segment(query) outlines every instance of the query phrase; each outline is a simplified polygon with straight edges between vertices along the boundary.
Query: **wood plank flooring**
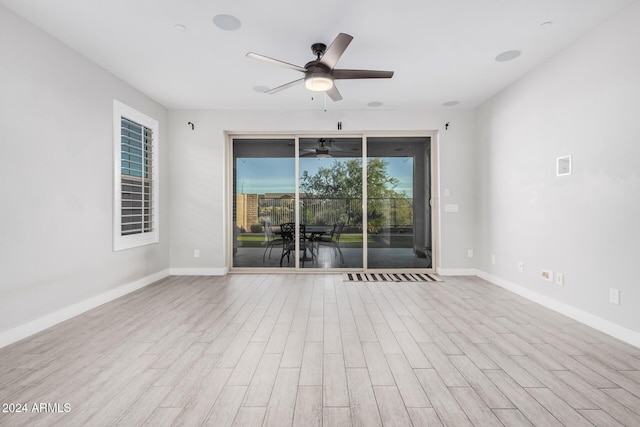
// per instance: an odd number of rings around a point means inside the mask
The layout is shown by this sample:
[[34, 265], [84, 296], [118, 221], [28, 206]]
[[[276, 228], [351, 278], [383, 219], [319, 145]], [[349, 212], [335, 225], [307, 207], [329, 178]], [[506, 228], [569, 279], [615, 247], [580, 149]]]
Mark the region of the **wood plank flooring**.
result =
[[23, 413], [0, 412], [1, 426], [200, 426], [431, 426], [640, 426], [640, 350], [476, 278], [451, 276], [438, 283], [343, 283], [340, 274], [294, 275], [235, 274], [224, 277], [170, 277], [0, 350], [0, 404], [28, 405]]

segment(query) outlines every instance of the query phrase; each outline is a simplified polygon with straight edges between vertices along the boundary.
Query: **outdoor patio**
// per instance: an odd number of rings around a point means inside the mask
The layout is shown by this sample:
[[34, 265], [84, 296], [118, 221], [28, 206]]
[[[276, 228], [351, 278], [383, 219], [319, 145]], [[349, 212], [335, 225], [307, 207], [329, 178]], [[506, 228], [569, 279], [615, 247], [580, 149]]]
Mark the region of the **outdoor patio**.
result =
[[[431, 256], [416, 255], [411, 247], [394, 247], [368, 247], [368, 269], [431, 268]], [[345, 262], [341, 264], [340, 255], [335, 253], [334, 248], [321, 247], [314, 261], [305, 259], [304, 268], [330, 268], [363, 269], [363, 255], [361, 237], [359, 242], [347, 242], [339, 246]], [[237, 247], [233, 260], [233, 267], [249, 267], [280, 268], [280, 259], [282, 252], [282, 247], [278, 245], [272, 247], [267, 250], [263, 260], [265, 250], [264, 241], [259, 245], [254, 245]], [[401, 242], [414, 241], [409, 233], [391, 239], [379, 237], [378, 241]], [[295, 261], [292, 256], [289, 263], [285, 256], [282, 267], [295, 267]], [[369, 238], [373, 246], [380, 246], [375, 244], [375, 239]]]
[[[367, 269], [432, 268], [431, 251], [424, 248], [431, 245], [424, 242], [430, 240], [424, 226], [415, 224], [413, 198], [370, 198], [368, 203], [367, 230]], [[326, 198], [306, 197], [300, 200], [299, 206], [301, 222], [306, 224], [307, 238], [315, 238], [308, 228], [326, 228], [322, 238], [337, 242], [342, 255], [332, 247], [324, 246], [315, 249], [313, 259], [308, 251], [303, 266], [302, 259], [299, 267], [307, 269], [363, 269], [363, 249], [362, 198]], [[267, 242], [280, 237], [280, 224], [295, 222], [296, 200], [286, 193], [278, 197], [253, 194], [238, 194], [236, 203], [233, 268], [280, 268], [280, 261], [283, 251], [282, 243], [274, 243], [267, 248]], [[295, 268], [295, 260], [292, 255], [288, 261], [286, 255], [281, 267]], [[337, 226], [331, 224], [344, 224], [336, 236], [329, 232]]]

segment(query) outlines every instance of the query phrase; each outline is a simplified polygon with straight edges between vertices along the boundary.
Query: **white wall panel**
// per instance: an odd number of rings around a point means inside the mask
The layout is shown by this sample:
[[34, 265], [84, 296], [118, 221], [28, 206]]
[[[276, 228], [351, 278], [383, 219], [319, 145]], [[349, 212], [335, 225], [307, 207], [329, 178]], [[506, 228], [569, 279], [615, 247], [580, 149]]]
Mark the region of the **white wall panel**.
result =
[[[635, 269], [640, 255], [640, 118], [640, 3], [636, 2], [617, 17], [597, 28], [532, 73], [494, 97], [477, 109], [476, 122], [478, 145], [478, 215], [475, 227], [480, 248], [478, 267], [486, 273], [625, 327], [640, 332], [640, 287]], [[572, 155], [572, 175], [556, 177], [556, 157]], [[541, 269], [564, 273], [564, 287], [541, 279]], [[608, 288], [620, 289], [620, 306], [608, 303]], [[518, 272], [517, 263], [524, 262], [524, 273]], [[492, 253], [496, 255], [496, 264], [490, 263]]]
[[[171, 147], [171, 263], [173, 269], [192, 268], [227, 268], [225, 237], [226, 145], [225, 132], [277, 132], [288, 133], [318, 131], [336, 132], [338, 120], [342, 122], [342, 132], [435, 130], [439, 131], [441, 183], [451, 189], [451, 196], [446, 200], [453, 200], [461, 206], [459, 214], [442, 214], [442, 240], [441, 263], [443, 267], [468, 268], [475, 260], [467, 258], [467, 249], [473, 247], [473, 219], [475, 215], [473, 181], [475, 164], [474, 143], [474, 114], [472, 110], [453, 109], [434, 111], [399, 111], [369, 110], [344, 112], [332, 111], [329, 105], [329, 110], [281, 111], [171, 111], [169, 115]], [[193, 249], [200, 249], [200, 258], [193, 258]], [[445, 130], [445, 122], [450, 122], [449, 130]], [[188, 121], [196, 124], [193, 131]]]
[[[161, 121], [161, 135], [168, 135], [166, 109], [4, 8], [0, 7], [0, 172], [0, 193], [3, 199], [0, 214], [0, 333], [165, 270], [169, 267], [168, 227], [160, 233], [161, 243], [116, 253], [112, 252], [113, 152], [113, 98], [117, 99]], [[167, 139], [161, 141], [161, 167], [167, 168]], [[167, 188], [168, 172], [161, 176], [161, 188]], [[168, 191], [163, 191], [163, 208], [167, 213]], [[163, 220], [168, 220], [168, 214], [161, 214]]]

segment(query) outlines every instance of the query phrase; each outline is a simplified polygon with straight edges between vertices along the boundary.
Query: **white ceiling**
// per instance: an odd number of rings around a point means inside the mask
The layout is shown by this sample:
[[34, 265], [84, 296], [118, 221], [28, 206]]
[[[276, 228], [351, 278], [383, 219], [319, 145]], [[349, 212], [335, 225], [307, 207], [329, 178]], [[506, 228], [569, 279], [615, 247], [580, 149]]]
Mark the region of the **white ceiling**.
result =
[[[314, 2], [294, 0], [244, 0], [0, 0], [2, 4], [170, 109], [323, 109], [324, 95], [307, 91], [302, 84], [270, 96], [252, 89], [257, 86], [275, 87], [303, 76], [300, 72], [247, 58], [246, 53], [251, 51], [301, 66], [315, 58], [309, 46], [316, 41], [329, 45], [340, 31], [355, 37], [335, 68], [395, 70], [394, 78], [387, 80], [345, 80], [336, 82], [344, 100], [334, 103], [327, 98], [327, 108], [344, 110], [367, 109], [370, 102], [383, 102], [381, 109], [417, 109], [440, 108], [447, 101], [458, 101], [456, 108], [473, 108], [548, 59], [585, 33], [635, 0], [329, 0]], [[211, 22], [217, 14], [231, 14], [242, 22], [241, 28], [235, 31], [221, 30]], [[503, 51], [522, 50], [522, 55], [511, 62], [497, 62], [493, 59]], [[186, 32], [176, 31], [175, 24], [185, 25]]]

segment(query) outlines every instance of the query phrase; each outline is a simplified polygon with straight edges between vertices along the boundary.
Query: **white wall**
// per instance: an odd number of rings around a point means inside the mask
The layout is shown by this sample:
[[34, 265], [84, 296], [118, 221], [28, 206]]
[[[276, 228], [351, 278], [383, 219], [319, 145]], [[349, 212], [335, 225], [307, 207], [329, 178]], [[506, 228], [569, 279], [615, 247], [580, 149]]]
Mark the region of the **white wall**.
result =
[[114, 97], [160, 121], [161, 133], [161, 168], [167, 169], [167, 110], [4, 8], [0, 7], [0, 191], [2, 198], [0, 217], [0, 334], [75, 304], [162, 271], [169, 268], [168, 199], [168, 172], [161, 176], [162, 199], [160, 244], [112, 253], [113, 144], [112, 140], [113, 102]]
[[[473, 268], [473, 259], [467, 258], [467, 249], [474, 247], [473, 219], [475, 214], [473, 205], [474, 131], [474, 114], [472, 110], [408, 111], [384, 111], [376, 110], [339, 112], [331, 110], [329, 104], [329, 110], [285, 111], [173, 111], [169, 113], [171, 172], [171, 264], [173, 272], [202, 272], [223, 273], [227, 267], [225, 237], [226, 145], [224, 132], [243, 132], [266, 131], [271, 132], [336, 131], [338, 120], [343, 122], [343, 133], [363, 131], [439, 130], [440, 152], [441, 186], [450, 189], [452, 195], [442, 202], [459, 204], [460, 212], [456, 214], [443, 214], [441, 267], [451, 269]], [[201, 258], [192, 258], [194, 248], [201, 251]], [[451, 122], [449, 130], [443, 130], [446, 122]], [[195, 130], [191, 130], [188, 122], [195, 123]]]
[[[640, 28], [640, 2], [636, 2], [616, 17], [587, 35], [536, 70], [487, 102], [477, 110], [476, 121], [479, 161], [477, 201], [479, 213], [475, 227], [480, 248], [478, 263], [480, 270], [496, 278], [640, 333], [640, 281], [635, 267], [640, 259]], [[555, 177], [556, 156], [571, 155], [573, 159], [573, 176]], [[565, 274], [564, 288], [540, 279], [542, 268]], [[620, 289], [621, 303], [618, 307], [608, 302], [608, 288]], [[524, 262], [525, 273], [518, 273], [518, 261]], [[496, 255], [496, 265], [490, 263], [491, 253]]]

